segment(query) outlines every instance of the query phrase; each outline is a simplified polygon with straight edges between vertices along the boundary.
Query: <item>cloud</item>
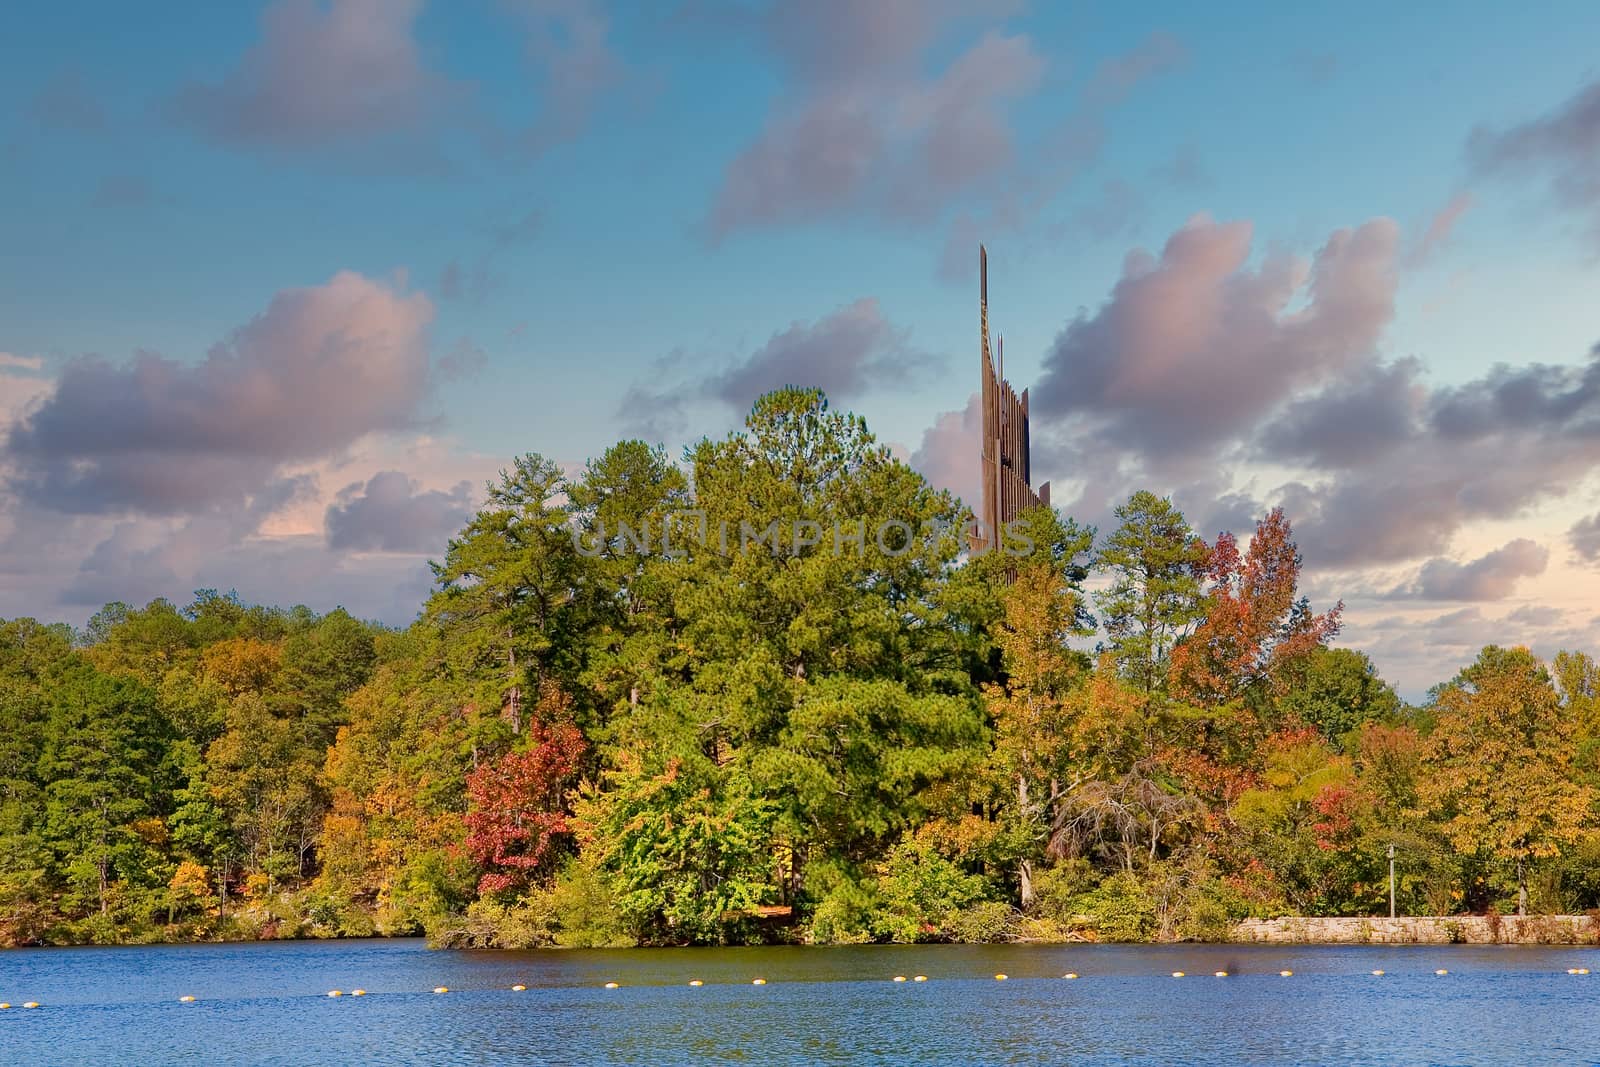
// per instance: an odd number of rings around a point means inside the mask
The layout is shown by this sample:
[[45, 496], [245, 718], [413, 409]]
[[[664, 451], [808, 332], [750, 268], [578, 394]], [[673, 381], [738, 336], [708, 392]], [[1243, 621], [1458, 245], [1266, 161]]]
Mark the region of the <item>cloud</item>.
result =
[[524, 245], [539, 235], [543, 227], [543, 213], [537, 209], [530, 209], [514, 220], [494, 226], [491, 232], [494, 250], [503, 250]]
[[1324, 470], [1352, 469], [1379, 460], [1416, 435], [1427, 399], [1426, 387], [1421, 383], [1422, 365], [1415, 358], [1386, 363], [1376, 360], [1360, 364], [1347, 376], [1329, 384], [1320, 392], [1295, 398], [1260, 432], [1258, 448], [1263, 457], [1282, 462], [1303, 462]]
[[1469, 192], [1458, 192], [1447, 203], [1432, 219], [1421, 237], [1412, 250], [1409, 258], [1412, 266], [1423, 266], [1447, 243], [1461, 219], [1474, 204], [1474, 197]]
[[68, 362], [51, 391], [8, 430], [2, 454], [12, 469], [11, 487], [28, 505], [66, 512], [177, 514], [236, 504], [268, 484], [282, 464], [325, 456], [369, 433], [416, 429], [430, 373], [425, 334], [434, 312], [425, 295], [407, 293], [347, 271], [322, 286], [282, 291], [257, 318], [236, 330], [194, 365], [145, 351], [122, 364], [91, 356]]
[[1600, 514], [1583, 517], [1572, 525], [1568, 532], [1568, 540], [1571, 547], [1580, 559], [1591, 564], [1600, 562]]
[[7, 352], [0, 351], [0, 368], [4, 368], [25, 371], [38, 371], [42, 369], [43, 359], [39, 356], [22, 356]]
[[417, 483], [401, 471], [380, 471], [364, 483], [352, 483], [341, 490], [325, 516], [327, 539], [331, 549], [407, 553], [441, 552], [448, 538], [459, 530], [471, 515], [474, 503], [471, 482], [462, 481], [448, 491], [420, 489]]
[[115, 599], [138, 603], [160, 596], [176, 597], [186, 592], [180, 575], [198, 560], [241, 543], [252, 535], [266, 516], [315, 490], [314, 480], [304, 476], [280, 478], [261, 488], [239, 511], [217, 512], [166, 522], [137, 518], [114, 521], [107, 534], [83, 557], [59, 596], [67, 604], [95, 607]]
[[1105, 241], [1129, 235], [1135, 231], [1144, 214], [1145, 200], [1132, 185], [1120, 179], [1108, 179], [1102, 186], [1096, 199], [1078, 211], [1076, 217], [1078, 228], [1092, 240]]
[[513, 137], [514, 151], [525, 156], [537, 156], [584, 133], [602, 99], [625, 82], [628, 70], [610, 42], [610, 21], [601, 4], [583, 0], [504, 0], [503, 6], [521, 23], [525, 34], [524, 51], [539, 89], [540, 114]]
[[[1054, 245], [1077, 238], [1076, 227], [1082, 217], [1073, 220], [1074, 227], [1036, 225], [1039, 216], [1062, 191], [1095, 163], [1107, 140], [1107, 128], [1096, 115], [1071, 114], [1056, 124], [1048, 133], [1024, 149], [1015, 167], [985, 197], [983, 209], [963, 209], [952, 220], [936, 273], [942, 281], [970, 285], [976, 282], [976, 249], [981, 242], [991, 242], [991, 258], [998, 261], [1005, 257], [1003, 246], [1020, 254], [1029, 245], [1044, 243]], [[1005, 237], [1003, 245], [993, 243]]]
[[1549, 550], [1530, 539], [1519, 538], [1475, 560], [1463, 563], [1444, 558], [1432, 559], [1423, 564], [1413, 581], [1391, 591], [1390, 596], [1440, 601], [1485, 601], [1502, 600], [1512, 595], [1519, 579], [1541, 575], [1549, 563]]
[[[1133, 231], [1142, 220], [1143, 200], [1126, 179], [1113, 176], [1100, 184], [1098, 197], [1060, 221], [1043, 217], [1070, 185], [1096, 162], [1110, 134], [1110, 110], [1124, 101], [1138, 84], [1181, 67], [1186, 54], [1182, 44], [1166, 32], [1155, 31], [1126, 53], [1104, 59], [1073, 106], [1046, 133], [1016, 150], [1014, 163], [984, 185], [982, 207], [966, 206], [953, 218], [938, 266], [938, 277], [948, 282], [971, 283], [973, 249], [982, 240], [994, 245], [1001, 241], [1019, 251], [1081, 241], [1084, 233], [1101, 240]], [[1170, 167], [1157, 170], [1157, 177], [1184, 185], [1204, 180], [1193, 154], [1181, 151]]]
[[1006, 116], [1009, 103], [1030, 94], [1039, 84], [1045, 65], [1028, 38], [991, 29], [966, 46], [931, 79], [924, 71], [927, 52], [966, 16], [1009, 14], [1011, 4], [968, 5], [902, 0], [863, 4], [845, 0], [827, 0], [805, 5], [775, 5], [765, 27], [769, 42], [789, 76], [762, 133], [729, 163], [704, 225], [714, 241], [736, 230], [861, 213], [892, 220], [922, 219], [942, 209], [954, 196], [1005, 170], [1013, 160], [1013, 136]]
[[[505, 464], [505, 457], [472, 453], [456, 441], [416, 435], [372, 434], [334, 456], [289, 465], [236, 508], [212, 508], [192, 516], [68, 514], [28, 505], [0, 490], [0, 618], [20, 614], [81, 623], [91, 610], [110, 599], [140, 603], [158, 595], [181, 603], [197, 588], [237, 589], [247, 600], [287, 605], [303, 602], [321, 612], [342, 605], [356, 615], [401, 625], [413, 618], [432, 581], [422, 552], [442, 552], [446, 519], [428, 505], [461, 498], [466, 486], [480, 486]], [[333, 487], [351, 487], [342, 503], [367, 519], [394, 479], [379, 476], [397, 470], [418, 506], [389, 511], [396, 528], [375, 533], [369, 527], [347, 548], [330, 547], [327, 515], [342, 499]]]
[[1535, 506], [1570, 493], [1600, 460], [1600, 352], [1598, 348], [1585, 364], [1567, 367], [1542, 364], [1496, 367], [1477, 380], [1429, 389], [1420, 381], [1420, 365], [1410, 360], [1359, 367], [1352, 377], [1294, 402], [1262, 432], [1260, 454], [1306, 465], [1301, 478], [1280, 488], [1279, 497], [1301, 524], [1307, 556], [1332, 567], [1398, 562], [1444, 551], [1454, 533], [1474, 520], [1516, 518]]
[[1187, 51], [1181, 42], [1169, 32], [1155, 31], [1129, 52], [1103, 61], [1096, 70], [1086, 92], [1087, 100], [1096, 106], [1105, 107], [1120, 103], [1139, 84], [1155, 76], [1181, 66], [1187, 60]]
[[929, 365], [930, 357], [911, 347], [908, 334], [888, 321], [875, 298], [862, 298], [814, 322], [795, 321], [746, 357], [722, 369], [664, 386], [655, 383], [681, 370], [690, 362], [680, 350], [654, 365], [648, 383], [635, 384], [624, 395], [617, 412], [626, 424], [657, 440], [673, 436], [681, 429], [690, 408], [709, 399], [737, 410], [747, 410], [760, 395], [785, 386], [818, 387], [834, 402], [858, 399], [875, 388], [904, 381], [909, 372]]
[[453, 343], [435, 363], [435, 374], [438, 382], [450, 382], [467, 380], [479, 374], [488, 364], [488, 354], [468, 337], [462, 335]]
[[491, 225], [485, 229], [486, 247], [467, 263], [458, 258], [452, 258], [440, 272], [437, 288], [441, 298], [447, 300], [464, 300], [477, 304], [501, 287], [506, 278], [497, 267], [505, 255], [532, 242], [543, 229], [543, 213], [536, 209], [530, 209], [512, 220]]
[[[1100, 523], [1134, 485], [1172, 494], [1198, 520], [1215, 525], [1284, 505], [1312, 571], [1365, 570], [1447, 557], [1457, 534], [1473, 522], [1518, 520], [1578, 489], [1600, 460], [1600, 348], [1577, 365], [1501, 365], [1466, 381], [1431, 385], [1419, 359], [1385, 357], [1384, 339], [1395, 312], [1401, 234], [1386, 218], [1336, 232], [1308, 259], [1277, 249], [1256, 260], [1249, 223], [1216, 223], [1202, 216], [1175, 232], [1158, 255], [1135, 249], [1105, 301], [1069, 320], [1046, 353], [1032, 392], [1034, 470], [1053, 482], [1055, 501], [1082, 521]], [[1465, 582], [1441, 562], [1428, 571], [1429, 586], [1437, 592], [1448, 575]], [[958, 424], [940, 415], [940, 429], [949, 432]]]
[[1193, 143], [1180, 145], [1175, 151], [1171, 159], [1154, 169], [1154, 177], [1178, 189], [1190, 190], [1203, 188], [1213, 184], [1197, 147]]
[[174, 115], [206, 136], [223, 143], [293, 149], [348, 144], [418, 131], [431, 122], [455, 90], [442, 78], [425, 67], [412, 31], [422, 0], [331, 0], [325, 5], [312, 0], [276, 0], [261, 15], [260, 38], [219, 83], [191, 83], [180, 90], [170, 103]]
[[902, 380], [907, 372], [925, 363], [927, 359], [910, 348], [905, 333], [896, 329], [885, 319], [875, 298], [863, 298], [813, 323], [796, 322], [774, 335], [743, 362], [709, 378], [704, 386], [734, 407], [747, 407], [760, 395], [785, 385], [814, 386], [841, 400], [856, 399], [872, 387]]
[[1042, 374], [1031, 395], [1034, 412], [1069, 422], [1099, 443], [1137, 449], [1148, 455], [1182, 455], [1240, 436], [1297, 391], [1325, 381], [1369, 356], [1394, 312], [1398, 228], [1386, 218], [1334, 233], [1310, 262], [1284, 254], [1269, 254], [1258, 268], [1248, 266], [1253, 230], [1247, 222], [1217, 223], [1201, 215], [1172, 235], [1158, 258], [1142, 251], [1131, 252], [1110, 297], [1092, 314], [1081, 314], [1061, 331], [1045, 357]]
[[1466, 149], [1469, 162], [1480, 173], [1493, 176], [1526, 175], [1544, 180], [1555, 201], [1587, 217], [1595, 238], [1600, 239], [1600, 79], [1586, 85], [1547, 114], [1500, 130], [1481, 125], [1470, 134]]
[[451, 259], [441, 271], [437, 285], [438, 294], [442, 300], [480, 302], [495, 289], [500, 279], [491, 272], [488, 257], [481, 257], [471, 266], [465, 266], [457, 259]]
[[[612, 45], [610, 21], [601, 4], [586, 0], [504, 0], [496, 7], [518, 34], [532, 91], [491, 108], [475, 97], [473, 83], [453, 80], [429, 65], [414, 33], [424, 0], [274, 0], [261, 15], [259, 37], [219, 80], [189, 82], [166, 102], [169, 116], [210, 140], [226, 146], [278, 152], [319, 151], [357, 166], [439, 173], [454, 166], [448, 150], [460, 139], [503, 161], [518, 162], [536, 157], [585, 133], [604, 97], [628, 82], [628, 69]], [[534, 116], [505, 117], [533, 99]]]
[[977, 506], [981, 494], [979, 460], [982, 429], [982, 407], [980, 394], [974, 392], [961, 410], [938, 413], [933, 423], [923, 434], [920, 443], [910, 458], [910, 465], [924, 476], [934, 487], [951, 491], [970, 506]]
[[1357, 628], [1347, 628], [1340, 637], [1359, 634], [1353, 645], [1369, 652], [1407, 699], [1422, 700], [1431, 685], [1450, 679], [1488, 644], [1529, 646], [1535, 654], [1548, 659], [1561, 649], [1592, 648], [1598, 636], [1595, 622], [1575, 627], [1565, 623], [1566, 613], [1546, 606], [1528, 605], [1494, 617], [1473, 605], [1439, 613], [1416, 611], [1372, 617]]

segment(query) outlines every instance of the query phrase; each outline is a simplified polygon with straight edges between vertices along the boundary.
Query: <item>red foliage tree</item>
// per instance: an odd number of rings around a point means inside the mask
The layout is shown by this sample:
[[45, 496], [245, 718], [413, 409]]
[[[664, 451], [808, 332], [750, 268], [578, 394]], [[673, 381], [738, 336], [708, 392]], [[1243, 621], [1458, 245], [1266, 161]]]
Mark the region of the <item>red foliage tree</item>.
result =
[[574, 782], [587, 747], [583, 735], [567, 714], [569, 703], [560, 693], [546, 692], [540, 700], [541, 716], [528, 726], [526, 750], [510, 752], [483, 764], [467, 776], [469, 809], [464, 818], [466, 832], [465, 844], [474, 861], [485, 870], [478, 884], [480, 895], [524, 886], [551, 857], [557, 840], [571, 832], [565, 796]]
[[1232, 533], [1222, 533], [1210, 549], [1207, 564], [1208, 595], [1206, 620], [1173, 651], [1172, 666], [1178, 692], [1191, 700], [1222, 704], [1241, 696], [1256, 683], [1278, 684], [1284, 666], [1329, 641], [1339, 631], [1342, 601], [1324, 614], [1313, 614], [1306, 598], [1296, 596], [1301, 557], [1291, 536], [1291, 527], [1281, 508], [1275, 508], [1258, 523], [1247, 552], [1242, 555]]
[[1312, 807], [1319, 820], [1311, 825], [1318, 849], [1328, 851], [1349, 847], [1352, 843], [1361, 798], [1351, 786], [1340, 784], [1329, 784], [1322, 788], [1313, 801]]

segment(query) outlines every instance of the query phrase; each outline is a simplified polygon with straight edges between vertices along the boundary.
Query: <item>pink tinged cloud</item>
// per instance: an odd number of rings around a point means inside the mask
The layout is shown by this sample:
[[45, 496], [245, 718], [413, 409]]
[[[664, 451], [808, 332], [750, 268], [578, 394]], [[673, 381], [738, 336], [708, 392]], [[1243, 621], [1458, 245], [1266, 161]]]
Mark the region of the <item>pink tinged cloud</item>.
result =
[[961, 410], [940, 413], [924, 433], [920, 443], [910, 459], [910, 465], [919, 472], [935, 487], [952, 492], [970, 506], [975, 506], [980, 494], [979, 469], [980, 440], [982, 429], [981, 395], [973, 393]]
[[1436, 213], [1411, 252], [1410, 261], [1413, 266], [1421, 266], [1433, 258], [1449, 241], [1462, 218], [1476, 202], [1470, 192], [1459, 192], [1453, 196], [1447, 204]]
[[1036, 88], [1045, 65], [1027, 37], [988, 31], [930, 79], [919, 62], [939, 36], [967, 14], [1008, 14], [1012, 4], [983, 5], [975, 12], [960, 5], [898, 1], [867, 4], [836, 2], [777, 6], [768, 27], [773, 47], [790, 73], [763, 131], [731, 160], [705, 220], [706, 233], [716, 241], [734, 230], [863, 212], [889, 219], [925, 218], [963, 190], [1010, 165], [1013, 145], [1005, 105]]
[[1269, 254], [1257, 268], [1249, 265], [1253, 230], [1247, 222], [1217, 223], [1201, 215], [1171, 236], [1158, 258], [1140, 250], [1127, 256], [1123, 275], [1102, 307], [1067, 324], [1046, 356], [1043, 375], [1032, 391], [1034, 410], [1048, 416], [1070, 416], [1096, 425], [1120, 445], [1155, 453], [1179, 451], [1236, 438], [1298, 390], [1326, 380], [1370, 355], [1394, 311], [1398, 226], [1384, 218], [1334, 233], [1310, 262], [1284, 254]]
[[1445, 558], [1435, 558], [1424, 563], [1412, 581], [1395, 589], [1389, 596], [1444, 601], [1485, 601], [1502, 600], [1512, 595], [1520, 579], [1542, 574], [1548, 566], [1550, 551], [1529, 538], [1519, 538], [1476, 559], [1464, 563]]
[[424, 124], [452, 90], [444, 80], [425, 67], [412, 31], [422, 0], [334, 0], [325, 6], [312, 0], [278, 0], [262, 13], [260, 38], [218, 84], [194, 83], [182, 88], [171, 104], [177, 116], [217, 140], [305, 147], [414, 129]]
[[283, 463], [314, 460], [348, 446], [364, 435], [418, 427], [429, 381], [427, 332], [434, 310], [428, 298], [344, 271], [322, 286], [281, 291], [264, 312], [212, 348], [199, 363], [186, 363], [144, 351], [122, 364], [88, 356], [68, 363], [51, 392], [8, 432], [3, 453], [13, 470], [13, 488], [31, 503], [68, 512], [173, 514], [191, 512], [252, 494], [270, 483]]
[[424, 489], [403, 471], [387, 470], [376, 473], [364, 483], [355, 482], [342, 489], [325, 513], [325, 531], [331, 549], [404, 553], [440, 553], [450, 536], [457, 532], [470, 517], [474, 506], [473, 483], [464, 480], [448, 490]]
[[1089, 103], [1103, 107], [1119, 103], [1139, 84], [1153, 77], [1181, 66], [1187, 59], [1187, 50], [1175, 36], [1162, 30], [1152, 33], [1131, 51], [1104, 61], [1097, 68], [1086, 93]]

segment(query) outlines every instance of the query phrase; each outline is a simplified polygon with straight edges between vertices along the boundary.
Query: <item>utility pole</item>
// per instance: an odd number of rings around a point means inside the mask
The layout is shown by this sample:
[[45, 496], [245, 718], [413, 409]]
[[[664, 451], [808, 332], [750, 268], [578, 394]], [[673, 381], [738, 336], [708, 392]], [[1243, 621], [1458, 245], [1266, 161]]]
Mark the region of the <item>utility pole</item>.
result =
[[1390, 918], [1394, 919], [1396, 915], [1395, 861], [1396, 850], [1394, 844], [1390, 843], [1387, 850], [1389, 865], [1389, 882]]

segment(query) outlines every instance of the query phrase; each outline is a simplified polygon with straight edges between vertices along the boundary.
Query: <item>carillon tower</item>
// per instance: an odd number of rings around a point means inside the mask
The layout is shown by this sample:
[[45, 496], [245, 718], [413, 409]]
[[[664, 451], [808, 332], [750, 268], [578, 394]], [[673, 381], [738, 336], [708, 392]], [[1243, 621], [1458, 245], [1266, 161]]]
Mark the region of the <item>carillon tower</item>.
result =
[[1029, 508], [1049, 502], [1048, 482], [1035, 491], [1032, 487], [1029, 446], [1028, 395], [1026, 388], [1019, 397], [1004, 376], [1003, 338], [998, 341], [998, 352], [991, 353], [988, 314], [986, 249], [980, 244], [980, 304], [982, 435], [981, 450], [982, 496], [981, 527], [970, 544], [974, 553], [996, 547], [1003, 526]]

